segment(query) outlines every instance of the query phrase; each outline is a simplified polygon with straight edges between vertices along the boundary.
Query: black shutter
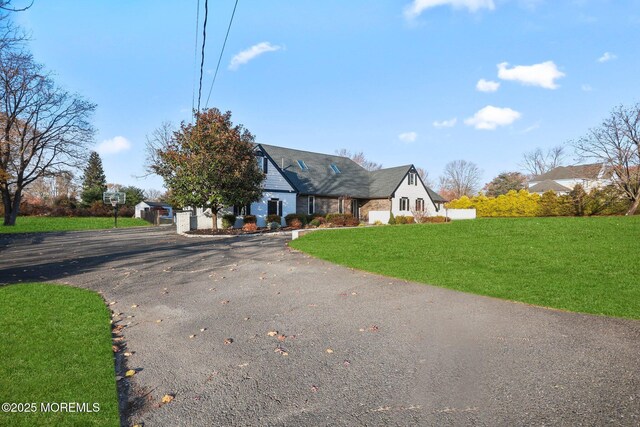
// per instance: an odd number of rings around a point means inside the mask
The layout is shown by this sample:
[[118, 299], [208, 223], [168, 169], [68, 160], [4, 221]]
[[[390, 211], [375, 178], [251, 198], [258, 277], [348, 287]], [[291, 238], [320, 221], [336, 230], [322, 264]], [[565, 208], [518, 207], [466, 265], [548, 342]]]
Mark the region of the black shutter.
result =
[[276, 213], [280, 216], [282, 216], [283, 210], [282, 211], [283, 206], [282, 201], [278, 201], [278, 213]]

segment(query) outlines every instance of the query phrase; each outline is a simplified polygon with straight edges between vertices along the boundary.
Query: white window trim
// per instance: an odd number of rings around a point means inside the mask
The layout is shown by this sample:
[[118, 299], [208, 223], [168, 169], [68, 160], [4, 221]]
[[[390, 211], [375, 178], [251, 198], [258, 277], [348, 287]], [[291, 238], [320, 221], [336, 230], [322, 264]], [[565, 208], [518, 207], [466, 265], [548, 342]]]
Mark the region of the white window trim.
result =
[[308, 196], [308, 201], [307, 205], [308, 205], [307, 209], [308, 211], [308, 215], [312, 215], [315, 214], [315, 197], [313, 196]]

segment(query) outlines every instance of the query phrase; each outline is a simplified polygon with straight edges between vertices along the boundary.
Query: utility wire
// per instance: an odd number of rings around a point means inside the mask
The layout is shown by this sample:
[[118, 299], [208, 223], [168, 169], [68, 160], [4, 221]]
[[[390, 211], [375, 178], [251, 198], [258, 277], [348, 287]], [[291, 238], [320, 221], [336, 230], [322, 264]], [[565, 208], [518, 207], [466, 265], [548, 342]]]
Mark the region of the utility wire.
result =
[[206, 34], [206, 30], [208, 14], [208, 0], [205, 0], [205, 11], [203, 27], [203, 38], [201, 55], [200, 74], [198, 96], [197, 111], [200, 112], [201, 99], [202, 87], [203, 71], [205, 56]]
[[218, 60], [216, 68], [207, 98], [205, 105], [205, 109], [208, 105], [212, 90], [215, 83], [218, 72], [226, 45], [229, 34], [233, 21], [238, 3], [238, 0], [236, 0], [227, 30], [224, 41]]
[[195, 92], [197, 63], [198, 49], [198, 44], [199, 22], [200, 0], [197, 0], [197, 8], [196, 19], [195, 34], [194, 57], [193, 69], [192, 90], [192, 113], [195, 109]]

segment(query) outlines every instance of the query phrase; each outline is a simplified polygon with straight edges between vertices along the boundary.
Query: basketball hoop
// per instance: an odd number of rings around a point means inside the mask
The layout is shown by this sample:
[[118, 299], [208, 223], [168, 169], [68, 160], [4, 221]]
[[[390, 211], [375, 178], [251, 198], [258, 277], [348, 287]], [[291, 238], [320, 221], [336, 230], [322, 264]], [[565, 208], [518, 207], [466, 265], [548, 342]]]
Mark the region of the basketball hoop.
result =
[[114, 208], [118, 205], [118, 201], [117, 198], [115, 199], [112, 198], [110, 202], [113, 208], [114, 206]]

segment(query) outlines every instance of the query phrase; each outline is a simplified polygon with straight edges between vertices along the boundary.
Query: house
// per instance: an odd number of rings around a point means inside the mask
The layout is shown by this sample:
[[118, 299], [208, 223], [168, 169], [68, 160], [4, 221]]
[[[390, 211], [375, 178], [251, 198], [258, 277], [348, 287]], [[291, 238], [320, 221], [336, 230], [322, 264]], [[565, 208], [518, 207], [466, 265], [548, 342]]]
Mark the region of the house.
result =
[[143, 218], [145, 214], [143, 213], [148, 212], [159, 211], [160, 218], [169, 218], [173, 219], [173, 208], [169, 204], [161, 202], [143, 201], [135, 205], [135, 209], [134, 218]]
[[594, 188], [599, 188], [611, 184], [612, 171], [601, 163], [595, 163], [593, 164], [566, 166], [559, 166], [541, 175], [533, 177], [529, 182], [529, 192], [534, 193], [542, 194], [547, 191], [551, 190], [560, 195], [568, 194], [577, 184], [581, 184], [587, 193]]
[[372, 171], [368, 171], [347, 157], [304, 151], [264, 144], [256, 144], [255, 153], [259, 166], [266, 175], [261, 199], [249, 206], [233, 207], [235, 215], [255, 214], [259, 226], [265, 226], [267, 215], [275, 214], [282, 217], [294, 213], [308, 215], [334, 213], [349, 213], [370, 223], [380, 220], [386, 224], [392, 211], [394, 215], [412, 215], [412, 211], [421, 211], [430, 216], [437, 215], [445, 200], [432, 190], [426, 187], [413, 165], [408, 165]]

